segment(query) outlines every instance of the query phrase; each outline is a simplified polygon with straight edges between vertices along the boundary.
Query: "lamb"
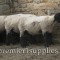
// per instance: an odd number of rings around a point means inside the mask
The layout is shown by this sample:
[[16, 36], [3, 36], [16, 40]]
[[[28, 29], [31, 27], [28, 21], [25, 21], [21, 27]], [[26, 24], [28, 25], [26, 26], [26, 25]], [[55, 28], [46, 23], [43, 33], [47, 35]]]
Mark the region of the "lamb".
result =
[[19, 20], [24, 19], [28, 17], [31, 17], [36, 15], [26, 14], [16, 14], [14, 15], [10, 15], [5, 18], [5, 23], [6, 35], [6, 44], [9, 45], [10, 45], [11, 41], [12, 40], [14, 39], [10, 39], [14, 37], [13, 36], [11, 37], [13, 31], [14, 34], [14, 32], [19, 34], [20, 33], [18, 27]]
[[20, 20], [18, 26], [20, 32], [21, 44], [22, 47], [26, 47], [26, 45], [24, 45], [25, 41], [25, 37], [21, 37], [24, 35], [24, 31], [28, 31], [30, 33], [28, 34], [36, 35], [34, 34], [39, 34], [40, 30], [42, 31], [43, 37], [44, 35], [45, 46], [48, 46], [52, 44], [53, 43], [52, 40], [52, 32], [54, 25], [55, 27], [56, 22], [59, 22], [60, 24], [60, 13], [57, 13], [57, 14], [50, 16], [37, 16], [31, 17], [24, 19]]

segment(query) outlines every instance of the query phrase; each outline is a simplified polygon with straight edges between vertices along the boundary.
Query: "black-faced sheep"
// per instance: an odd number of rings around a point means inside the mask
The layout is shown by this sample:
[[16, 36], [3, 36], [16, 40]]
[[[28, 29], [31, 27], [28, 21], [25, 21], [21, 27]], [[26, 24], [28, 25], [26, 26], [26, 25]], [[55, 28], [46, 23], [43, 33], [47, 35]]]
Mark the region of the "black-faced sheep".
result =
[[23, 47], [27, 46], [25, 45], [24, 45], [23, 41], [25, 40], [25, 36], [24, 39], [22, 36], [24, 35], [24, 31], [28, 31], [30, 33], [28, 34], [36, 35], [34, 34], [39, 34], [40, 30], [41, 30], [44, 37], [45, 45], [46, 46], [48, 46], [53, 43], [52, 40], [52, 32], [54, 25], [55, 27], [56, 22], [60, 23], [60, 13], [57, 13], [57, 14], [50, 16], [40, 16], [30, 17], [25, 19], [21, 19], [19, 22], [18, 29], [19, 27], [21, 41], [23, 43], [22, 46]]

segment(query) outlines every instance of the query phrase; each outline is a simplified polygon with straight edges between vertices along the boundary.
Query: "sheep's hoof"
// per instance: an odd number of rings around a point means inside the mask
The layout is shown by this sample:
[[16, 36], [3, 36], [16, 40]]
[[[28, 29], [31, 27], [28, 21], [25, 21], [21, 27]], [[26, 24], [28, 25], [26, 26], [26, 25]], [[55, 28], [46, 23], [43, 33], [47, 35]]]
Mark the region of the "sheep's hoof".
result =
[[4, 44], [0, 43], [0, 47], [1, 46]]
[[22, 45], [21, 46], [22, 48], [26, 48], [26, 46]]
[[21, 45], [21, 47], [25, 48], [30, 45], [28, 44], [24, 45]]
[[5, 44], [8, 46], [11, 44], [9, 43]]
[[51, 45], [55, 45], [54, 41], [53, 43], [52, 41]]
[[47, 44], [44, 44], [45, 47], [49, 47], [51, 45]]

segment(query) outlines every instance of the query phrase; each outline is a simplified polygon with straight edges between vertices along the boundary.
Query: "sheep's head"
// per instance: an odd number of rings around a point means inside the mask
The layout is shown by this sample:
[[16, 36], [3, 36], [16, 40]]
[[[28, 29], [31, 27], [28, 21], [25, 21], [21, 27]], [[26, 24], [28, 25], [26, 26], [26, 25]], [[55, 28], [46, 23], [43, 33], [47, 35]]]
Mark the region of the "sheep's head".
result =
[[58, 14], [55, 14], [54, 19], [54, 21], [58, 21], [56, 22], [60, 23], [60, 13], [56, 13]]

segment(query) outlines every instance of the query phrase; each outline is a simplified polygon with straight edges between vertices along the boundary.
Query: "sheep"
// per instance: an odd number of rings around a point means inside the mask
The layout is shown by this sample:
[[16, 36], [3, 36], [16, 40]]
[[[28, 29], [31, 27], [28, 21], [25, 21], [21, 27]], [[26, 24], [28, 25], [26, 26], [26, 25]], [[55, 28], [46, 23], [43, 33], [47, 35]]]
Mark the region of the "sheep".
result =
[[54, 44], [52, 39], [52, 35], [53, 29], [57, 23], [57, 22], [60, 23], [60, 13], [58, 13], [56, 14], [51, 16], [47, 16], [44, 20], [43, 18], [41, 22], [40, 20], [40, 26], [42, 31], [43, 37], [44, 35], [45, 46], [47, 47], [52, 44]]
[[29, 17], [22, 19], [21, 17], [21, 21], [20, 19], [18, 26], [20, 33], [20, 37], [21, 45], [22, 47], [26, 47], [28, 44], [28, 42], [27, 39], [28, 41], [25, 31], [28, 31], [28, 33], [34, 36], [34, 35], [39, 34], [40, 30], [40, 26], [38, 21], [37, 23], [36, 17], [37, 19], [37, 16], [32, 16], [34, 17]]
[[24, 31], [28, 31], [30, 33], [28, 34], [36, 35], [34, 34], [39, 34], [39, 33], [41, 30], [44, 38], [45, 43], [45, 47], [46, 45], [47, 47], [53, 43], [52, 40], [52, 32], [54, 25], [55, 27], [56, 22], [60, 22], [60, 13], [57, 13], [57, 14], [50, 16], [38, 16], [30, 17], [25, 19], [21, 19], [19, 22], [18, 27], [20, 32], [21, 44], [22, 47], [26, 47], [26, 45], [24, 43], [26, 42], [25, 37], [21, 37], [24, 35]]
[[9, 45], [10, 45], [12, 38], [11, 34], [12, 36], [12, 32], [15, 33], [13, 32], [18, 33], [19, 33], [18, 25], [19, 21], [20, 20], [22, 19], [20, 18], [25, 19], [25, 17], [30, 17], [31, 15], [31, 17], [36, 15], [28, 14], [16, 14], [14, 15], [10, 15], [5, 18], [5, 23], [6, 35], [7, 35], [6, 38], [6, 44]]

